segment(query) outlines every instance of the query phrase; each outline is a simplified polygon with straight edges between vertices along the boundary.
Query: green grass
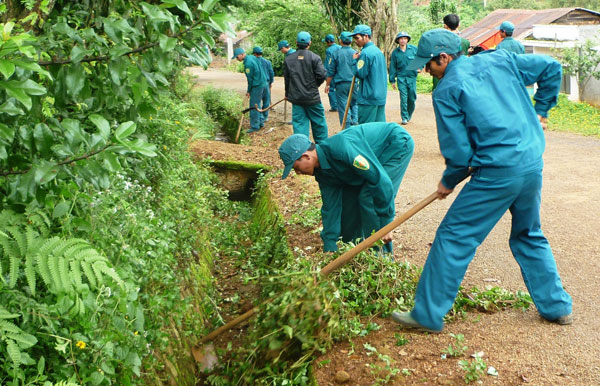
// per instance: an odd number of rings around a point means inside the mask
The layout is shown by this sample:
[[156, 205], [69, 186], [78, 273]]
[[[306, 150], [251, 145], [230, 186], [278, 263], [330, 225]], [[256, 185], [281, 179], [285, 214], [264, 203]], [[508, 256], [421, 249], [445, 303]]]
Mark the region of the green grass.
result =
[[561, 94], [557, 105], [549, 113], [548, 125], [551, 130], [571, 132], [600, 138], [600, 109], [583, 102], [575, 102], [569, 101], [565, 95]]

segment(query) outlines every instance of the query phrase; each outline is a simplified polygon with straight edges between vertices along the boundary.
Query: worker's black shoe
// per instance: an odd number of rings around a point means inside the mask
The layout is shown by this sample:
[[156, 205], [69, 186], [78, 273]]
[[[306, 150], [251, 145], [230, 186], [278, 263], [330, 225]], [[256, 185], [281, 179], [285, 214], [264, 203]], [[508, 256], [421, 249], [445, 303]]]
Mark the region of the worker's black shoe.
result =
[[329, 112], [336, 112], [339, 110], [335, 109], [330, 109]]
[[421, 325], [411, 316], [410, 312], [401, 312], [403, 313], [396, 312], [392, 312], [391, 317], [392, 320], [397, 323], [404, 327], [417, 329], [428, 332], [434, 333], [438, 333], [442, 331], [433, 330], [428, 328]]

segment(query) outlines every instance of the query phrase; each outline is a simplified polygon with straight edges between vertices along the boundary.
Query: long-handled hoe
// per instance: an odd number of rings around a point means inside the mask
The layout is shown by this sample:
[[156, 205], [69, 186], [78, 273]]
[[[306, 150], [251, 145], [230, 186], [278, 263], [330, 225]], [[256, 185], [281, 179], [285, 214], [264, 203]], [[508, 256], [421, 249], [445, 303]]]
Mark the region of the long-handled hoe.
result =
[[[325, 277], [338, 268], [347, 263], [360, 253], [370, 247], [387, 234], [403, 223], [438, 198], [438, 193], [435, 191], [403, 214], [395, 219], [390, 223], [373, 234], [369, 237], [328, 264], [320, 271], [321, 275]], [[258, 312], [259, 307], [257, 306], [239, 316], [200, 339], [196, 346], [192, 347], [192, 353], [196, 361], [201, 364], [201, 369], [211, 369], [218, 362], [212, 345], [202, 346], [213, 340], [219, 335], [248, 319]]]

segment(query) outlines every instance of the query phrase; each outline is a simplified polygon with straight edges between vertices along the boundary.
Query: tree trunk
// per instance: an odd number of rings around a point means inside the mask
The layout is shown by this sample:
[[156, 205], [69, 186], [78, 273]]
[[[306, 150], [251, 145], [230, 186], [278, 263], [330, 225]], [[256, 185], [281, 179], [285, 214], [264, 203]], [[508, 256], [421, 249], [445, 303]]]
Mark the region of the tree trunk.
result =
[[363, 0], [362, 9], [358, 13], [362, 20], [372, 28], [372, 35], [371, 39], [375, 45], [379, 47], [385, 55], [386, 61], [389, 67], [390, 55], [394, 48], [394, 39], [397, 33], [397, 0]]

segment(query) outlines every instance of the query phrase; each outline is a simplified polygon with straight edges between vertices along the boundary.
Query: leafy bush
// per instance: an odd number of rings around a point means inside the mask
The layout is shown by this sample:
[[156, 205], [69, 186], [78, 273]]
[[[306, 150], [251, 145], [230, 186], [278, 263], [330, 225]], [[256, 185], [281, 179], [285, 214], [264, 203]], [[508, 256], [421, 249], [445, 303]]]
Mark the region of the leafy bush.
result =
[[[233, 141], [236, 136], [242, 109], [242, 100], [239, 95], [228, 90], [210, 87], [206, 87], [199, 90], [199, 95], [205, 102], [207, 112], [214, 121], [219, 122], [221, 130]], [[244, 134], [242, 131], [240, 137]]]

